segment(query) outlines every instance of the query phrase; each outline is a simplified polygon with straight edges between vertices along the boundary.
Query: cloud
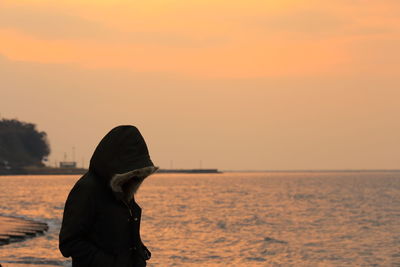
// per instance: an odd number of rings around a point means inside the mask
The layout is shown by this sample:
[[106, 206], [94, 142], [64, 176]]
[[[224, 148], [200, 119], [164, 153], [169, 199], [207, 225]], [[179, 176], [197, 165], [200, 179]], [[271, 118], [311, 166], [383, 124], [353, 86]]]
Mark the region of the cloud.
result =
[[28, 34], [47, 39], [62, 39], [89, 38], [98, 37], [110, 31], [103, 26], [80, 17], [65, 13], [58, 10], [50, 10], [45, 8], [25, 7], [20, 6], [18, 7], [2, 7], [0, 10], [0, 27], [5, 28], [18, 29]]
[[36, 38], [44, 40], [85, 40], [96, 41], [102, 43], [144, 44], [148, 44], [183, 47], [201, 47], [213, 45], [218, 45], [227, 42], [228, 38], [224, 37], [216, 37], [194, 38], [187, 35], [171, 31], [155, 31], [138, 28], [133, 28], [129, 30], [122, 30], [91, 20], [72, 14], [60, 9], [48, 8], [44, 6], [31, 6], [8, 7], [4, 6], [0, 8], [0, 28], [16, 30]]
[[[389, 6], [393, 6], [393, 9], [398, 9], [399, 5], [389, 2], [386, 7], [383, 2], [378, 5], [370, 3], [358, 2], [358, 1], [333, 4], [321, 1], [312, 6], [304, 6], [294, 9], [292, 8], [274, 13], [269, 13], [264, 16], [250, 17], [247, 20], [250, 26], [256, 27], [264, 33], [270, 34], [271, 38], [282, 37], [295, 40], [298, 39], [334, 39], [373, 35], [399, 34], [400, 20], [389, 12], [389, 14], [385, 13]], [[382, 10], [383, 6], [387, 8]]]
[[340, 30], [347, 25], [353, 23], [351, 20], [347, 20], [337, 15], [332, 13], [314, 10], [306, 10], [302, 11], [295, 11], [283, 14], [272, 16], [268, 16], [257, 21], [268, 31], [296, 34], [319, 35], [329, 35], [329, 33]]
[[[90, 8], [84, 4], [67, 8], [68, 3], [62, 2], [59, 8], [50, 8], [50, 3], [39, 5], [4, 6], [0, 10], [0, 51], [13, 60], [32, 61], [46, 63], [71, 63], [90, 68], [126, 68], [136, 71], [153, 71], [172, 72], [200, 77], [255, 77], [320, 75], [322, 73], [351, 73], [358, 70], [360, 61], [353, 57], [363, 57], [367, 62], [371, 57], [367, 54], [357, 54], [357, 48], [362, 50], [360, 39], [379, 39], [383, 43], [392, 39], [399, 33], [400, 22], [394, 16], [384, 17], [384, 13], [389, 7], [376, 4], [363, 4], [358, 1], [331, 3], [325, 0], [319, 0], [307, 5], [301, 1], [296, 4], [286, 0], [285, 6], [275, 1], [266, 1], [234, 2], [233, 7], [221, 1], [200, 3], [199, 1], [162, 4], [162, 1], [138, 4], [128, 1], [115, 6], [111, 1], [104, 6], [97, 2], [91, 3]], [[376, 54], [389, 58], [391, 53], [395, 53], [395, 49], [390, 47], [388, 53]], [[373, 66], [368, 65], [371, 72], [377, 71]], [[384, 67], [381, 72], [387, 71]]]

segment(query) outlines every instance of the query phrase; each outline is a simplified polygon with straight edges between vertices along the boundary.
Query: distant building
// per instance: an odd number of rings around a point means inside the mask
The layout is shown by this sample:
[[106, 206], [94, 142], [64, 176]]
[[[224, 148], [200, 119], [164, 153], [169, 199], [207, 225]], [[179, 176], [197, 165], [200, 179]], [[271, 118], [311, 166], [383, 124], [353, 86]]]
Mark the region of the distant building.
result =
[[62, 161], [64, 162], [60, 162], [59, 166], [61, 167], [59, 168], [75, 168], [77, 167], [77, 163], [74, 161]]

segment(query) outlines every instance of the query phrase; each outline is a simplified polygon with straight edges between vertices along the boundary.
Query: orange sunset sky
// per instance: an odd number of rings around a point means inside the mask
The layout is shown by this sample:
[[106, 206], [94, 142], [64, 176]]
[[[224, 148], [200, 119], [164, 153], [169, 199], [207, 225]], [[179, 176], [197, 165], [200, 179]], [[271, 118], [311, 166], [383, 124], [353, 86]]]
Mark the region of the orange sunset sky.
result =
[[47, 132], [52, 150], [49, 164], [62, 160], [65, 151], [71, 160], [71, 150], [75, 146], [78, 165], [87, 165], [93, 150], [103, 135], [115, 125], [132, 123], [140, 128], [147, 142], [154, 162], [163, 168], [198, 168], [202, 160], [202, 167], [237, 170], [360, 169], [400, 169], [400, 0], [277, 1], [265, 0], [256, 1], [196, 0], [187, 1], [157, 0], [140, 1], [116, 0], [89, 1], [85, 0], [1, 0], [0, 8], [0, 116], [36, 123], [39, 129]]

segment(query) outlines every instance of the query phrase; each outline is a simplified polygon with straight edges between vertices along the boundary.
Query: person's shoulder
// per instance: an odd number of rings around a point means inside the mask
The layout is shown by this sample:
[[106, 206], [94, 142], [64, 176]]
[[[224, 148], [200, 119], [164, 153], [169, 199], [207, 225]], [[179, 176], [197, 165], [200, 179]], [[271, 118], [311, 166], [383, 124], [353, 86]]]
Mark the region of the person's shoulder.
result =
[[87, 193], [97, 191], [101, 186], [98, 180], [98, 177], [97, 177], [93, 174], [89, 172], [87, 172], [76, 182], [72, 190], [73, 191], [82, 191]]
[[69, 193], [66, 206], [71, 207], [94, 208], [96, 204], [95, 203], [99, 196], [99, 187], [96, 181], [96, 177], [89, 173], [85, 173], [81, 178], [79, 178], [76, 182]]
[[84, 187], [92, 187], [96, 185], [96, 179], [95, 175], [90, 172], [86, 172], [75, 184], [75, 186]]

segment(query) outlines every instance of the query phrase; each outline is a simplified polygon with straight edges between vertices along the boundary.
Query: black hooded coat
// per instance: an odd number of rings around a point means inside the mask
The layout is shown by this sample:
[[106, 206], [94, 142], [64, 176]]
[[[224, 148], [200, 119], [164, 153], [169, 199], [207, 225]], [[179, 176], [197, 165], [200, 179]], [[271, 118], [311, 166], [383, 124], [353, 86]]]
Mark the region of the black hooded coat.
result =
[[132, 196], [131, 201], [125, 201], [121, 192], [114, 192], [110, 185], [111, 180], [118, 174], [135, 173], [135, 170], [148, 169], [152, 170], [148, 175], [156, 170], [150, 158], [146, 144], [138, 129], [133, 126], [118, 126], [110, 131], [100, 142], [91, 158], [89, 171], [80, 178], [69, 193], [65, 206], [59, 238], [59, 248], [64, 257], [72, 257], [72, 267], [139, 267], [146, 266], [146, 261], [150, 258], [151, 254], [141, 240], [140, 233], [141, 209]]

